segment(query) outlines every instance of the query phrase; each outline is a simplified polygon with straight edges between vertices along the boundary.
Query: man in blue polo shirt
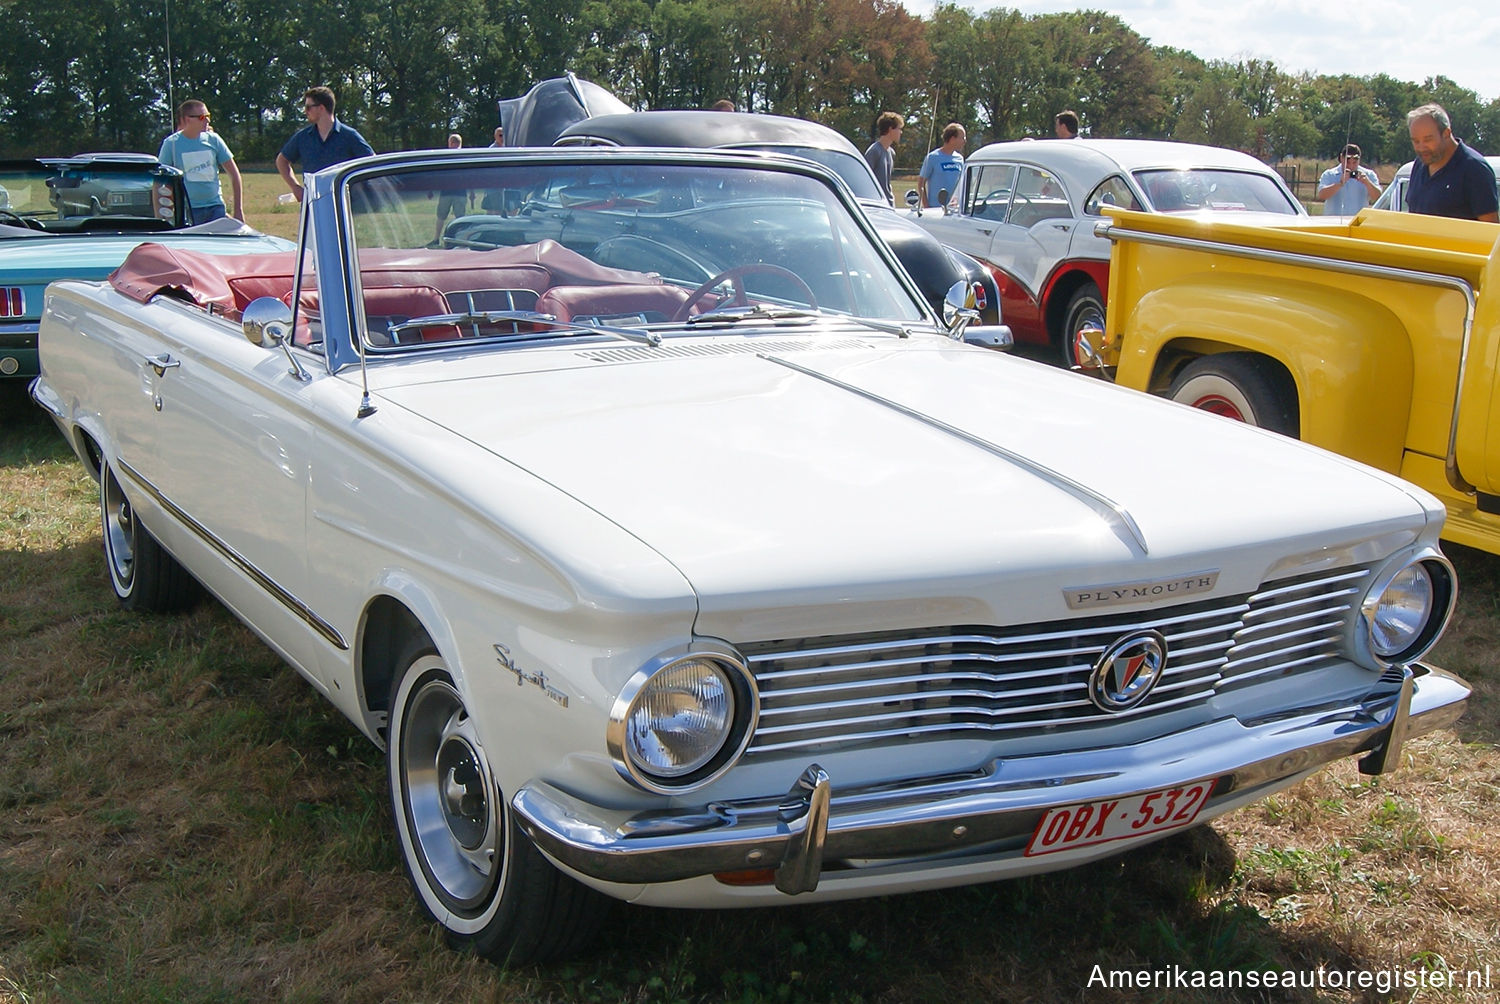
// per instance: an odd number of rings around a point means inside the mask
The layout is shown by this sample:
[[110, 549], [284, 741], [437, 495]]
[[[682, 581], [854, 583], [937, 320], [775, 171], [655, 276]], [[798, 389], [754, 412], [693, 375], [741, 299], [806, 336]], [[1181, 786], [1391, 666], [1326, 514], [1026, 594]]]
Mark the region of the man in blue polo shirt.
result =
[[1416, 159], [1413, 165], [1406, 197], [1408, 210], [1416, 213], [1500, 223], [1495, 173], [1484, 157], [1453, 136], [1449, 116], [1440, 105], [1430, 102], [1408, 112], [1407, 121]]
[[286, 184], [300, 203], [305, 191], [293, 174], [292, 163], [299, 163], [304, 176], [350, 159], [373, 154], [373, 149], [356, 130], [339, 122], [334, 116], [336, 101], [331, 88], [321, 86], [311, 88], [304, 94], [304, 108], [309, 124], [294, 134], [277, 155], [276, 166]]

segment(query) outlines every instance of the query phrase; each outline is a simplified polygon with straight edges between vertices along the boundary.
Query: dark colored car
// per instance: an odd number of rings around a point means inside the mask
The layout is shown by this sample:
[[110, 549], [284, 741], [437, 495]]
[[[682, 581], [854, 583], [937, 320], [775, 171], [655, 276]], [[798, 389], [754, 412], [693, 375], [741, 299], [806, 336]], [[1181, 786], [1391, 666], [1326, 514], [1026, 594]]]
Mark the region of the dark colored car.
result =
[[977, 305], [986, 324], [1000, 324], [998, 291], [992, 276], [968, 255], [940, 243], [912, 220], [892, 209], [860, 151], [840, 133], [814, 122], [778, 116], [727, 112], [684, 110], [635, 112], [594, 116], [564, 128], [555, 145], [589, 145], [634, 147], [715, 148], [786, 154], [813, 160], [833, 170], [853, 192], [882, 238], [891, 246], [928, 301], [941, 316], [945, 295], [955, 282], [978, 283]]
[[500, 121], [505, 130], [506, 146], [550, 146], [568, 126], [594, 116], [627, 112], [631, 109], [607, 89], [569, 73], [563, 76], [540, 81], [521, 97], [505, 99], [498, 102]]
[[261, 234], [231, 219], [189, 228], [181, 171], [163, 165], [152, 155], [134, 153], [88, 153], [62, 158], [0, 160], [0, 380], [23, 379], [37, 375], [37, 334], [46, 284], [57, 279], [102, 279], [115, 269], [135, 246], [148, 240], [215, 254], [290, 249], [291, 243]]

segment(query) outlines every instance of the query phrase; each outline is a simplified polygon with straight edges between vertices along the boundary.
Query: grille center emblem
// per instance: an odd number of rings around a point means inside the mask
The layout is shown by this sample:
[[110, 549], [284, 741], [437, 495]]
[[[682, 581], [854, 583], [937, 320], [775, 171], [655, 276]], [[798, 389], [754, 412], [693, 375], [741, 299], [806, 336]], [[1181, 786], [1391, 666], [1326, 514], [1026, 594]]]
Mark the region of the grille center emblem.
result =
[[1167, 658], [1166, 638], [1156, 630], [1142, 630], [1125, 635], [1108, 647], [1095, 663], [1089, 679], [1089, 699], [1104, 712], [1117, 713], [1136, 707], [1147, 698], [1159, 682], [1164, 672]]

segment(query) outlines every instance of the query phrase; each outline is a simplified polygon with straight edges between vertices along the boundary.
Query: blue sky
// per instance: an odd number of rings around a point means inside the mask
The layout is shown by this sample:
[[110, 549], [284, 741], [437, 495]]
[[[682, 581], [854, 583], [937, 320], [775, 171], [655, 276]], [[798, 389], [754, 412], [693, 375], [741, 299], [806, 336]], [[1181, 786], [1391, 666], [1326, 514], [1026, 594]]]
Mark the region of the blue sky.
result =
[[[1187, 49], [1206, 60], [1252, 58], [1268, 59], [1285, 72], [1368, 75], [1381, 73], [1417, 83], [1441, 73], [1479, 94], [1486, 102], [1500, 97], [1500, 3], [1457, 0], [1354, 0], [1345, 4], [1253, 0], [1212, 4], [1196, 0], [1133, 0], [1089, 3], [989, 2], [985, 0], [958, 0], [958, 6], [978, 12], [1001, 5], [1033, 14], [1078, 9], [1104, 9], [1116, 15], [1153, 44]], [[934, 5], [932, 0], [900, 0], [910, 12], [927, 17]]]

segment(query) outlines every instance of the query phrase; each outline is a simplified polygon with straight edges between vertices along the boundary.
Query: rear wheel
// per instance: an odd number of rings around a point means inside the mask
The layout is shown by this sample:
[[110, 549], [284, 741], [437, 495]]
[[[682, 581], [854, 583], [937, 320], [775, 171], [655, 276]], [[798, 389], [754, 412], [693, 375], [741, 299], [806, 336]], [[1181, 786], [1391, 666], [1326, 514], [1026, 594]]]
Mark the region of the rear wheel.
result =
[[[1069, 368], [1098, 369], [1087, 339], [1080, 334], [1089, 329], [1103, 331], [1105, 320], [1104, 301], [1098, 286], [1090, 281], [1079, 287], [1069, 299], [1064, 315], [1064, 323], [1062, 331], [1062, 364]], [[1097, 336], [1091, 341], [1098, 342]]]
[[405, 871], [425, 912], [444, 928], [453, 947], [472, 950], [501, 965], [518, 965], [576, 954], [591, 940], [606, 912], [608, 900], [560, 872], [546, 860], [513, 821], [508, 795], [500, 789], [464, 700], [441, 657], [424, 637], [410, 641], [398, 664], [405, 667], [395, 682], [389, 707], [388, 765], [396, 833]]
[[1296, 438], [1300, 427], [1295, 386], [1287, 374], [1269, 359], [1249, 353], [1224, 353], [1201, 357], [1187, 365], [1172, 382], [1167, 397], [1181, 403]]
[[112, 586], [117, 597], [126, 609], [148, 612], [169, 612], [190, 608], [199, 596], [201, 588], [196, 581], [151, 535], [139, 521], [133, 507], [121, 488], [112, 467], [105, 462], [100, 471], [100, 499], [103, 547]]

